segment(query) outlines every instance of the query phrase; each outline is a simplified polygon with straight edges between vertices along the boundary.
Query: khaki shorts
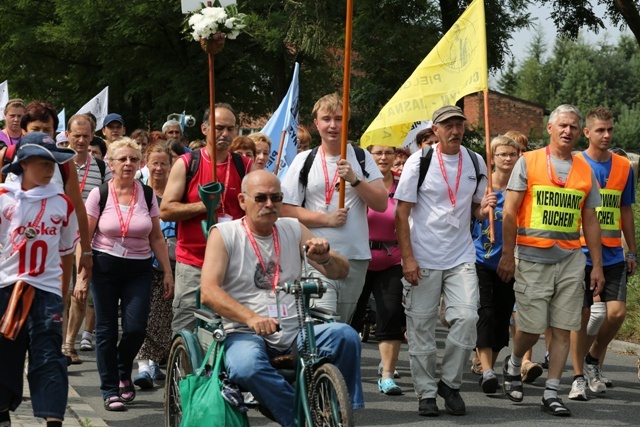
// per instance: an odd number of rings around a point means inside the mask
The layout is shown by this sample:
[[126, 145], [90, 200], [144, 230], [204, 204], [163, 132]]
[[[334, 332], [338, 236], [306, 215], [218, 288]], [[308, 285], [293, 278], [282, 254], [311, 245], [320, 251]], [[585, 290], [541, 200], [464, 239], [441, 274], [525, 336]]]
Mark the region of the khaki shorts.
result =
[[543, 333], [548, 326], [566, 330], [579, 330], [581, 325], [581, 313], [584, 294], [584, 273], [586, 258], [580, 249], [556, 264], [533, 263], [528, 261], [516, 259], [516, 265], [514, 289], [518, 315], [516, 320], [518, 329], [528, 333], [537, 334]]

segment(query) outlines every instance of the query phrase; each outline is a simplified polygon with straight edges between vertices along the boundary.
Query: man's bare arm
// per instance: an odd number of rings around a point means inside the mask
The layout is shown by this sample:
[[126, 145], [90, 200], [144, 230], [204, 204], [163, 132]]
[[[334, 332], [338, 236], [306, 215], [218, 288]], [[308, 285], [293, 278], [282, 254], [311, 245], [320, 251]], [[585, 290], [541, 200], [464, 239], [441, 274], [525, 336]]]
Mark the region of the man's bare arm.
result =
[[184, 221], [206, 213], [206, 206], [200, 201], [192, 203], [183, 203], [182, 199], [184, 195], [186, 179], [186, 167], [183, 161], [178, 159], [172, 167], [162, 200], [160, 208], [160, 216], [163, 221]]

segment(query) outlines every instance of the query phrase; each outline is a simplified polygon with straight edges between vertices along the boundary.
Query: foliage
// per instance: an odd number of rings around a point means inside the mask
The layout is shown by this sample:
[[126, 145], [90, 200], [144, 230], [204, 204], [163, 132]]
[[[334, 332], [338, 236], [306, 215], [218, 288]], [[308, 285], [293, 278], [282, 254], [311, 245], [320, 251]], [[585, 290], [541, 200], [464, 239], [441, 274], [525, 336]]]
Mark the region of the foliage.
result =
[[[636, 343], [640, 343], [640, 272], [636, 272], [636, 275], [630, 276], [627, 286], [627, 313], [626, 318], [616, 338], [620, 340], [632, 342]], [[636, 243], [640, 238], [640, 211], [635, 205], [634, 208], [634, 216], [636, 227]], [[636, 190], [636, 200], [640, 200], [640, 185]]]
[[[511, 66], [506, 75], [499, 83], [500, 87], [505, 93], [543, 105], [550, 111], [561, 104], [567, 103], [576, 105], [584, 115], [594, 107], [602, 105], [612, 110], [616, 119], [614, 144], [625, 149], [638, 150], [637, 136], [640, 129], [640, 100], [640, 47], [630, 37], [622, 37], [615, 46], [604, 42], [594, 46], [586, 43], [579, 38], [575, 40], [564, 38], [558, 38], [549, 58], [544, 54], [547, 50], [542, 36], [539, 32], [528, 51], [528, 55], [520, 67]], [[586, 143], [583, 137], [577, 149], [584, 147]]]

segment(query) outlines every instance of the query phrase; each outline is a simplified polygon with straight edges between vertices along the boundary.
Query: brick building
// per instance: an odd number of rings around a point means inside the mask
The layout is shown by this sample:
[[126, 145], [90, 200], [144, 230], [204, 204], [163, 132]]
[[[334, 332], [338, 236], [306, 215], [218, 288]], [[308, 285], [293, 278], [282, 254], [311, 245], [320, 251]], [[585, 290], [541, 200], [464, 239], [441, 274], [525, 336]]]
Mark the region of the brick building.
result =
[[[517, 130], [534, 139], [544, 138], [544, 116], [549, 114], [542, 105], [537, 104], [490, 90], [489, 95], [489, 110], [490, 132], [492, 137], [499, 134], [503, 134], [510, 130]], [[464, 105], [463, 109], [468, 120], [468, 124], [471, 128], [484, 129], [484, 96], [482, 92], [464, 96]]]

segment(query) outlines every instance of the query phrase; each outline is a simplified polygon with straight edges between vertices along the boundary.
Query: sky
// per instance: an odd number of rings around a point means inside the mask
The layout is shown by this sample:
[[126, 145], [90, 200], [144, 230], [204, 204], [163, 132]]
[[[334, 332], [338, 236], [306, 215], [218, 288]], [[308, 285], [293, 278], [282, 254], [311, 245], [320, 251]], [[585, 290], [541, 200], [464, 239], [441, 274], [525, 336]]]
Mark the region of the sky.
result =
[[[521, 30], [515, 33], [512, 39], [509, 43], [517, 64], [521, 63], [526, 57], [528, 53], [528, 47], [536, 36], [536, 28], [532, 28], [527, 30]], [[537, 18], [537, 24], [542, 26], [544, 36], [544, 40], [548, 49], [551, 50], [555, 42], [556, 34], [555, 26], [550, 16], [551, 8], [537, 8], [531, 7], [529, 11], [534, 18]], [[621, 33], [608, 19], [604, 19], [606, 30], [601, 30], [597, 35], [593, 32], [584, 30], [582, 32], [582, 36], [586, 41], [597, 42], [606, 40], [610, 43], [616, 43]], [[595, 7], [595, 12], [603, 16], [605, 8], [599, 5]], [[496, 78], [490, 75], [491, 86], [496, 88]], [[623, 34], [631, 34], [629, 30], [625, 30]]]

